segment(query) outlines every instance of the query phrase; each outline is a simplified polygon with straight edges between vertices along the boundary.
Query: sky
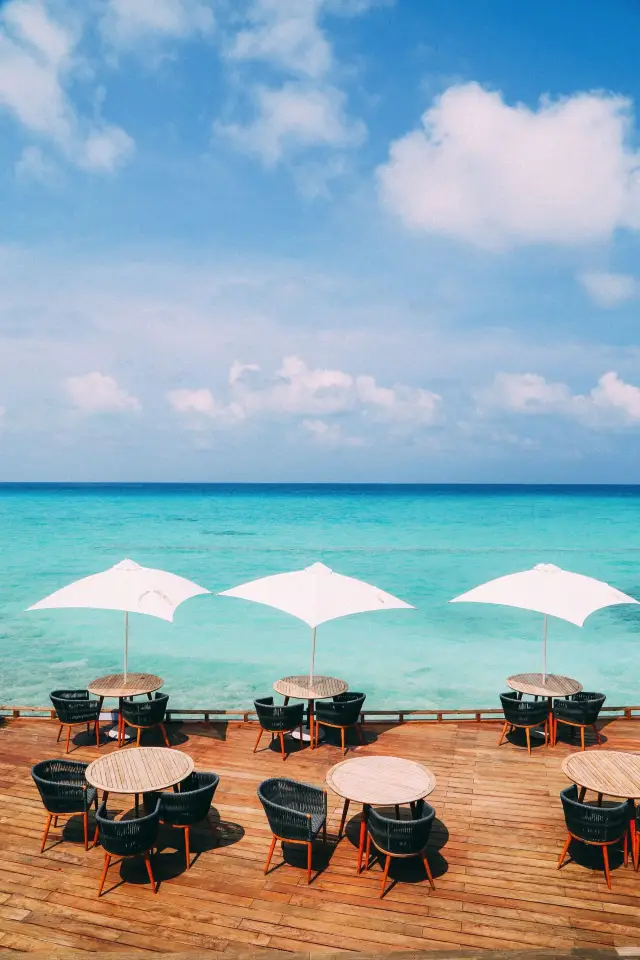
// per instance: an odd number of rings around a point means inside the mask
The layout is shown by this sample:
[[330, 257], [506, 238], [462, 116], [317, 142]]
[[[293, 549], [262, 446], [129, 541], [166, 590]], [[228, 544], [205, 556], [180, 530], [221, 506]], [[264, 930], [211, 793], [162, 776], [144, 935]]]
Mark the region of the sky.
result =
[[118, 0], [0, 0], [0, 480], [640, 483], [640, 75], [636, 67], [640, 9], [636, 1], [508, 0]]

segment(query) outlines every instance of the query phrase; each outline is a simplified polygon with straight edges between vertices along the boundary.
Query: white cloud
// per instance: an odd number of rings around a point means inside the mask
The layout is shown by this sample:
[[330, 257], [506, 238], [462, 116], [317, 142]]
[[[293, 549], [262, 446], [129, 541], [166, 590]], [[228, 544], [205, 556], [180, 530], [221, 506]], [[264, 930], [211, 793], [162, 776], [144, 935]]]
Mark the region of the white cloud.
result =
[[235, 60], [261, 60], [290, 72], [314, 78], [322, 77], [332, 66], [333, 57], [331, 47], [319, 23], [319, 14], [324, 5], [322, 0], [255, 0], [249, 8], [245, 26], [238, 32], [229, 48], [228, 55]]
[[475, 82], [449, 87], [422, 116], [422, 126], [391, 143], [389, 161], [377, 170], [382, 202], [410, 228], [460, 239], [484, 248], [501, 248], [526, 243], [580, 244], [609, 239], [617, 228], [640, 229], [640, 155], [632, 150], [631, 102], [625, 98], [597, 93], [582, 93], [554, 102], [544, 98], [535, 112], [522, 104], [508, 106], [499, 93], [486, 90]]
[[548, 381], [538, 374], [496, 374], [492, 386], [478, 395], [481, 411], [496, 409], [525, 414], [555, 413], [578, 420], [593, 428], [605, 428], [620, 425], [640, 425], [640, 388], [622, 380], [616, 372], [610, 371], [600, 377], [596, 386], [587, 394], [573, 394], [567, 384]]
[[90, 170], [111, 171], [133, 151], [133, 141], [124, 130], [104, 122], [98, 117], [82, 117], [77, 114], [67, 92], [76, 70], [76, 48], [82, 34], [78, 20], [63, 22], [52, 17], [44, 0], [11, 0], [3, 6], [0, 15], [0, 108], [5, 107], [30, 134], [54, 144], [69, 162]]
[[178, 389], [167, 392], [167, 398], [170, 405], [175, 412], [187, 416], [189, 426], [196, 429], [202, 429], [207, 420], [214, 422], [219, 426], [231, 426], [235, 423], [245, 418], [245, 412], [241, 405], [236, 403], [224, 404], [219, 403], [208, 388], [200, 388], [196, 389]]
[[310, 435], [314, 442], [320, 445], [334, 447], [338, 446], [353, 447], [361, 447], [366, 445], [366, 441], [362, 437], [345, 435], [339, 424], [332, 424], [320, 419], [306, 419], [302, 421], [302, 428]]
[[41, 149], [35, 146], [29, 146], [24, 148], [20, 157], [14, 167], [16, 179], [27, 182], [32, 181], [38, 181], [42, 183], [48, 183], [55, 179], [57, 172], [56, 166], [49, 160], [44, 155]]
[[286, 154], [294, 154], [312, 147], [343, 149], [358, 145], [365, 138], [366, 130], [362, 122], [350, 120], [346, 114], [344, 93], [333, 86], [317, 87], [306, 83], [290, 82], [279, 88], [256, 87], [255, 93], [256, 118], [246, 124], [216, 124], [216, 130], [231, 139], [241, 150], [258, 155], [268, 166], [277, 163]]
[[259, 364], [253, 363], [244, 364], [234, 360], [229, 370], [228, 381], [229, 385], [233, 387], [244, 375], [245, 373], [252, 372], [259, 372], [261, 368]]
[[214, 21], [210, 3], [205, 0], [107, 0], [101, 26], [104, 34], [114, 46], [123, 47], [133, 45], [144, 37], [167, 38], [184, 38], [196, 33], [207, 34], [213, 29]]
[[141, 407], [139, 400], [120, 387], [114, 378], [95, 371], [82, 375], [69, 377], [64, 383], [64, 387], [71, 402], [76, 409], [85, 414], [116, 412], [140, 411]]
[[615, 307], [636, 297], [639, 289], [637, 281], [631, 275], [603, 272], [582, 273], [578, 279], [582, 284], [590, 298], [601, 307], [608, 308]]

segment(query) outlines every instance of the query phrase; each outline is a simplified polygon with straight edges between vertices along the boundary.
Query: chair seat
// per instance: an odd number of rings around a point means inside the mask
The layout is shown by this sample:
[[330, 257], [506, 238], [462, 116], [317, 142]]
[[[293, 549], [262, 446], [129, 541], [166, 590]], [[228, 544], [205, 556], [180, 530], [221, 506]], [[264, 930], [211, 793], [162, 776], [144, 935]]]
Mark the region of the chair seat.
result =
[[59, 798], [52, 797], [47, 800], [46, 808], [51, 812], [58, 815], [81, 813], [90, 808], [95, 801], [97, 794], [97, 789], [93, 787], [87, 787], [86, 794], [86, 809], [84, 804], [79, 802], [70, 802], [69, 798], [63, 795]]

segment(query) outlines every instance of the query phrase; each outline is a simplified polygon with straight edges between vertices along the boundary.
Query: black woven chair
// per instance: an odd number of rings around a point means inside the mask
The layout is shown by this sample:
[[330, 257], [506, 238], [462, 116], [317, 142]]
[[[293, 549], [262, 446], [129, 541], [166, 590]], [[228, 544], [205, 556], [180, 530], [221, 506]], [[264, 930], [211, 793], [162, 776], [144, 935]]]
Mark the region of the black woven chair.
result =
[[58, 743], [64, 727], [67, 726], [66, 751], [68, 754], [71, 731], [72, 726], [86, 726], [88, 732], [91, 724], [95, 728], [96, 746], [100, 749], [100, 733], [99, 726], [100, 700], [90, 700], [89, 690], [56, 690], [50, 693], [50, 698], [53, 704], [59, 724], [57, 740]]
[[624, 863], [626, 867], [628, 860], [629, 806], [626, 801], [607, 807], [594, 806], [579, 801], [577, 787], [573, 785], [560, 792], [564, 812], [568, 835], [557, 865], [559, 870], [562, 866], [572, 840], [576, 840], [590, 846], [601, 846], [607, 885], [611, 890], [611, 883], [608, 852], [609, 846], [623, 841]]
[[564, 724], [570, 727], [572, 737], [575, 728], [580, 728], [582, 750], [585, 750], [585, 727], [591, 726], [595, 734], [597, 744], [600, 745], [600, 736], [596, 724], [599, 713], [606, 699], [606, 695], [600, 693], [584, 691], [568, 697], [555, 699], [553, 706], [553, 723], [552, 738], [554, 745], [557, 741], [557, 733], [558, 723]]
[[539, 702], [520, 700], [516, 692], [508, 692], [500, 695], [505, 720], [498, 743], [498, 746], [502, 744], [506, 734], [516, 728], [525, 728], [528, 753], [531, 754], [531, 745], [530, 734], [532, 729], [543, 726], [546, 746], [549, 733], [549, 708], [546, 699]]
[[362, 732], [359, 721], [361, 711], [366, 697], [364, 693], [348, 692], [333, 697], [332, 700], [318, 700], [315, 704], [315, 721], [314, 725], [315, 741], [315, 746], [318, 747], [319, 727], [324, 726], [341, 730], [341, 745], [344, 756], [346, 752], [345, 741], [345, 731], [352, 727], [356, 729], [360, 743], [364, 744]]
[[298, 728], [300, 732], [300, 740], [302, 744], [302, 727], [304, 712], [304, 704], [300, 703], [282, 706], [274, 704], [272, 696], [254, 699], [255, 708], [260, 726], [260, 730], [254, 748], [255, 754], [264, 731], [271, 732], [273, 741], [274, 735], [278, 735], [281, 747], [282, 759], [286, 759], [284, 736]]
[[85, 774], [88, 764], [69, 760], [56, 759], [39, 762], [32, 767], [32, 776], [48, 814], [40, 851], [44, 850], [52, 819], [56, 828], [58, 816], [82, 814], [84, 831], [84, 848], [88, 850], [88, 815], [91, 805], [97, 802], [97, 790], [88, 784], [85, 778]]
[[375, 846], [381, 860], [385, 858], [379, 897], [384, 897], [385, 887], [392, 858], [409, 858], [418, 856], [422, 859], [431, 888], [435, 888], [426, 853], [426, 849], [435, 817], [435, 810], [421, 799], [417, 804], [412, 819], [400, 819], [386, 817], [373, 808], [367, 808], [365, 813], [367, 832], [366, 863], [368, 869], [370, 861], [371, 843]]
[[153, 874], [149, 855], [156, 843], [159, 829], [160, 807], [159, 799], [154, 811], [140, 818], [116, 820], [109, 819], [105, 801], [101, 804], [96, 814], [100, 842], [105, 851], [105, 860], [97, 897], [101, 896], [108, 870], [113, 857], [119, 858], [118, 862], [127, 857], [143, 856], [153, 891], [157, 893], [157, 886]]
[[325, 791], [317, 787], [303, 783], [282, 778], [272, 778], [261, 783], [257, 792], [266, 814], [273, 836], [264, 871], [265, 875], [268, 871], [277, 840], [307, 845], [307, 883], [311, 883], [312, 846], [320, 831], [323, 830], [323, 839], [326, 844], [327, 795]]
[[125, 741], [125, 725], [133, 727], [137, 729], [136, 745], [140, 746], [142, 731], [156, 727], [160, 727], [166, 747], [170, 746], [164, 723], [169, 695], [156, 693], [153, 699], [149, 699], [137, 701], [122, 699], [120, 703], [122, 722], [120, 729], [120, 737], [118, 745], [122, 746]]
[[205, 820], [215, 837], [215, 829], [208, 819], [208, 815], [216, 789], [219, 783], [219, 776], [211, 772], [194, 772], [180, 783], [179, 792], [154, 792], [146, 793], [143, 798], [145, 812], [152, 813], [160, 800], [160, 821], [170, 826], [179, 827], [184, 830], [184, 836], [186, 867], [190, 869], [190, 827]]

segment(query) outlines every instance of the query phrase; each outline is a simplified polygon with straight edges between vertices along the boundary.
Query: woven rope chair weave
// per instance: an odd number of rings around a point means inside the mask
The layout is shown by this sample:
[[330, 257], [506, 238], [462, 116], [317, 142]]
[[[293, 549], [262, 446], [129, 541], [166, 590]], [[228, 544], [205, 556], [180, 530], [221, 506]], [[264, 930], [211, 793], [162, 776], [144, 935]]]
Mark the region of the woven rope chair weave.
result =
[[283, 706], [274, 704], [272, 696], [255, 699], [254, 704], [260, 725], [265, 730], [269, 732], [281, 732], [285, 733], [294, 730], [302, 724], [304, 715], [304, 704], [300, 703]]
[[257, 792], [266, 814], [272, 833], [282, 839], [309, 843], [313, 841], [325, 823], [327, 814], [327, 796], [323, 790], [311, 785], [283, 778], [272, 778], [261, 783]]
[[572, 724], [588, 726], [595, 724], [598, 718], [599, 713], [606, 699], [606, 695], [594, 692], [581, 692], [570, 697], [555, 699], [553, 706], [553, 713], [555, 718], [561, 720], [565, 719]]
[[130, 725], [138, 727], [150, 727], [158, 725], [164, 722], [169, 697], [167, 693], [162, 694], [156, 693], [153, 699], [136, 701], [121, 700], [121, 711], [123, 720]]
[[347, 727], [355, 725], [359, 719], [366, 695], [358, 692], [348, 692], [335, 696], [330, 700], [320, 700], [316, 702], [315, 707], [316, 720], [320, 723], [324, 722], [335, 727]]
[[206, 819], [210, 809], [214, 795], [219, 783], [219, 775], [209, 772], [195, 772], [180, 783], [180, 792], [152, 792], [145, 794], [143, 799], [145, 811], [152, 813], [160, 802], [160, 819], [165, 823], [176, 826], [186, 826], [196, 824]]
[[599, 807], [583, 803], [578, 800], [578, 791], [574, 784], [560, 793], [567, 829], [576, 838], [592, 844], [607, 844], [622, 838], [629, 823], [629, 808], [626, 801], [609, 807]]
[[100, 707], [100, 701], [89, 699], [89, 692], [85, 690], [76, 690], [72, 691], [56, 690], [49, 695], [54, 707], [58, 721], [62, 724], [94, 723], [99, 719]]
[[89, 764], [59, 759], [41, 761], [33, 766], [31, 773], [46, 810], [53, 815], [80, 813], [86, 813], [97, 798], [97, 790], [87, 784], [84, 774]]
[[409, 820], [398, 819], [387, 817], [372, 808], [367, 811], [367, 829], [375, 846], [380, 850], [393, 856], [407, 856], [418, 855], [426, 848], [431, 832], [435, 816], [435, 810], [428, 804], [424, 803], [417, 818]]
[[548, 717], [549, 709], [546, 700], [538, 701], [540, 702], [519, 700], [516, 692], [508, 692], [499, 695], [506, 721], [515, 726], [534, 726], [544, 723]]
[[160, 810], [160, 800], [153, 812], [142, 817], [134, 819], [113, 820], [109, 819], [106, 805], [103, 801], [96, 814], [96, 820], [98, 824], [100, 841], [106, 853], [119, 857], [133, 856], [144, 853], [153, 847], [156, 842], [159, 828]]

